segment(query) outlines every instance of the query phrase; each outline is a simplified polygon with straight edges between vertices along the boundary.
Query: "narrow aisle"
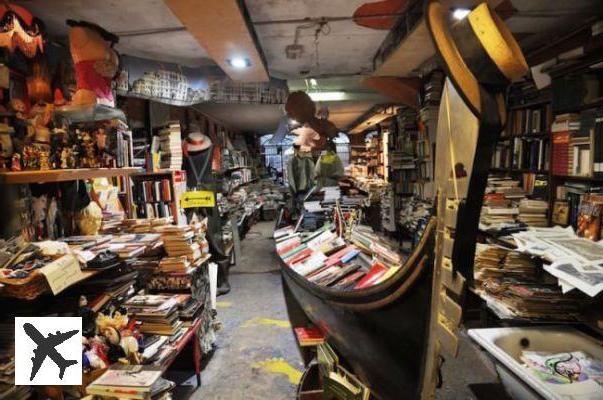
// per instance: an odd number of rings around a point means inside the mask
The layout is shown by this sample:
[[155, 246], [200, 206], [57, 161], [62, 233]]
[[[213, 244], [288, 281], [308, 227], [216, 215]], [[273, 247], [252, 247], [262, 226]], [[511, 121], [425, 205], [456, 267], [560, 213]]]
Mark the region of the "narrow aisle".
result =
[[274, 222], [262, 222], [254, 226], [242, 243], [242, 258], [231, 271], [230, 281], [232, 289], [228, 295], [218, 297], [218, 317], [224, 326], [218, 333], [218, 347], [211, 361], [202, 374], [202, 387], [195, 392], [194, 399], [215, 400], [263, 399], [268, 398], [276, 400], [295, 399], [296, 383], [301, 375], [302, 363], [288, 321], [282, 290], [278, 261], [274, 253], [272, 238]]

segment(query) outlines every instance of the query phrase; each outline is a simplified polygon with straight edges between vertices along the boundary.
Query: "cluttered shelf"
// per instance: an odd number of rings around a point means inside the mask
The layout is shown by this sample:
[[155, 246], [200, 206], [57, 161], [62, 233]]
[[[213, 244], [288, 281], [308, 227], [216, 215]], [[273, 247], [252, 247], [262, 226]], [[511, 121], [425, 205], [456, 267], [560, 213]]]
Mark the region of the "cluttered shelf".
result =
[[246, 182], [241, 183], [235, 186], [228, 191], [231, 192], [231, 193], [242, 187], [247, 185], [258, 181], [260, 179], [258, 178], [254, 178]]
[[552, 177], [557, 180], [579, 181], [586, 182], [598, 182], [603, 183], [603, 177], [582, 176], [574, 175], [555, 175], [556, 174], [552, 175]]
[[98, 178], [104, 178], [120, 176], [128, 176], [135, 173], [141, 172], [141, 168], [127, 167], [122, 168], [88, 168], [68, 169], [46, 170], [16, 171], [4, 172], [0, 172], [0, 183], [5, 184], [20, 184], [50, 182], [58, 182], [78, 180], [84, 180]]
[[227, 168], [222, 172], [225, 174], [243, 169], [253, 169], [253, 167], [251, 166], [247, 166], [238, 166]]
[[601, 107], [603, 107], [603, 99], [599, 99], [596, 101], [592, 102], [575, 106], [573, 107], [569, 107], [560, 109], [556, 109], [555, 112], [557, 114], [561, 114], [574, 113], [582, 111], [596, 108]]

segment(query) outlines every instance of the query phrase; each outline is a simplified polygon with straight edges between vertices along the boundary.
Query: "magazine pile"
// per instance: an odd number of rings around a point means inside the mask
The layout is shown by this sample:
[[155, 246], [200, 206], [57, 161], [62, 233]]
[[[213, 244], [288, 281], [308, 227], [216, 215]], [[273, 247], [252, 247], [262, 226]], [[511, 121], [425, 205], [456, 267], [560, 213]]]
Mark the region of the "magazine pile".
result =
[[551, 264], [542, 266], [546, 271], [557, 278], [564, 294], [573, 289], [577, 289], [593, 297], [603, 291], [603, 241], [595, 242], [575, 234], [571, 227], [563, 228], [557, 226], [550, 228], [535, 228], [512, 235], [517, 246], [518, 251], [543, 258]]

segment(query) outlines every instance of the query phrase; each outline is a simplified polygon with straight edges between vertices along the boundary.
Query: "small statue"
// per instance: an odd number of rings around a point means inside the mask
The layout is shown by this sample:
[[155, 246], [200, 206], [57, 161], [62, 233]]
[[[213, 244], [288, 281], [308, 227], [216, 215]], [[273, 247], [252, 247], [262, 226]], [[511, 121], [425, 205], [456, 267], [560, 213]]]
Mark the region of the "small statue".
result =
[[61, 150], [60, 159], [60, 167], [61, 169], [65, 169], [69, 168], [69, 164], [71, 153], [71, 149], [67, 148], [69, 147], [65, 147]]
[[21, 159], [21, 155], [18, 153], [14, 153], [12, 157], [11, 164], [11, 168], [10, 166], [11, 171], [20, 171], [22, 170]]
[[50, 165], [49, 158], [50, 154], [48, 151], [40, 150], [38, 151], [39, 169], [42, 170], [48, 170], [50, 169]]

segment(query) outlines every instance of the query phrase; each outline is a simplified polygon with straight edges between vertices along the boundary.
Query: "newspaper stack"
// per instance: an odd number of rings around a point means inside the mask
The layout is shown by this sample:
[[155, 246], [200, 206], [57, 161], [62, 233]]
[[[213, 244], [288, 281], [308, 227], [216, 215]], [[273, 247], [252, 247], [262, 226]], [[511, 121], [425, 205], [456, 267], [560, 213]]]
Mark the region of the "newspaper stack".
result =
[[552, 228], [534, 228], [528, 231], [512, 234], [517, 246], [517, 250], [529, 254], [541, 257], [552, 264], [544, 265], [544, 269], [558, 279], [560, 285], [565, 293], [575, 288], [593, 297], [603, 291], [603, 242], [594, 242], [576, 235], [571, 227], [563, 228], [557, 226]]

